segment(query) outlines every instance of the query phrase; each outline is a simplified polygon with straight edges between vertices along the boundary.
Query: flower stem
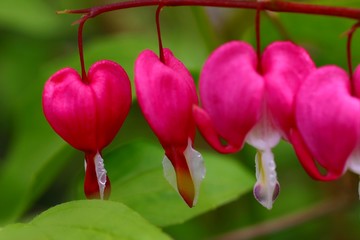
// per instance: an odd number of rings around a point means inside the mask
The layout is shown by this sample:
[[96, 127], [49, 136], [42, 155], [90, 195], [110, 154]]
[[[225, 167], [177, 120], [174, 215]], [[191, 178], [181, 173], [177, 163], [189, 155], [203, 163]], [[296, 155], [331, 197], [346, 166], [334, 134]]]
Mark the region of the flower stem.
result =
[[259, 73], [262, 73], [261, 54], [261, 41], [260, 36], [261, 32], [260, 27], [261, 14], [261, 10], [259, 7], [256, 11], [255, 18], [255, 24], [256, 42], [257, 58], [258, 60], [257, 69]]
[[130, 0], [128, 1], [113, 3], [105, 5], [82, 9], [58, 11], [57, 14], [85, 14], [81, 17], [84, 19], [92, 18], [104, 13], [122, 9], [149, 6], [199, 6], [218, 7], [237, 8], [256, 9], [267, 10], [277, 12], [299, 13], [339, 17], [360, 20], [360, 8], [355, 8], [331, 6], [326, 6], [302, 3], [289, 2], [280, 0], [264, 1], [234, 0], [227, 0], [223, 1], [215, 0]]
[[80, 62], [81, 65], [82, 81], [86, 83], [87, 82], [88, 82], [86, 74], [86, 72], [84, 60], [83, 42], [83, 28], [86, 21], [86, 19], [82, 21], [79, 21], [78, 34], [78, 47]]
[[161, 62], [165, 64], [165, 59], [163, 49], [162, 39], [161, 37], [160, 20], [160, 14], [163, 7], [163, 5], [159, 5], [156, 11], [156, 22], [157, 32], [159, 48], [159, 57]]

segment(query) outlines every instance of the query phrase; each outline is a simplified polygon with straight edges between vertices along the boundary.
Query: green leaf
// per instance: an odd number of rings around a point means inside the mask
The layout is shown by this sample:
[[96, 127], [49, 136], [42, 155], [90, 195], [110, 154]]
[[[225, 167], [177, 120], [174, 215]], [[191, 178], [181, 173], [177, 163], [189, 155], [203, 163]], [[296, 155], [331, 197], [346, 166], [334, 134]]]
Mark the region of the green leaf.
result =
[[[1, 38], [6, 41], [0, 47], [1, 54], [0, 59], [0, 72], [4, 73], [0, 81], [0, 102], [8, 111], [1, 110], [2, 128], [9, 129], [8, 139], [4, 140], [6, 144], [0, 168], [0, 225], [6, 224], [19, 218], [39, 197], [53, 181], [73, 152], [60, 137], [55, 134], [45, 119], [42, 112], [41, 101], [43, 82], [39, 76], [39, 68], [48, 57], [48, 51], [53, 49], [47, 41], [36, 39], [21, 37], [15, 34], [6, 34]], [[26, 51], [20, 46], [25, 46], [32, 51]]]
[[159, 226], [166, 226], [180, 223], [234, 200], [251, 190], [254, 181], [252, 175], [247, 172], [239, 163], [232, 159], [219, 154], [205, 152], [201, 152], [204, 158], [207, 171], [206, 176], [202, 184], [198, 203], [195, 207], [191, 209], [186, 205], [178, 194], [166, 181], [163, 175], [162, 164], [162, 160], [164, 152], [160, 145], [153, 145], [149, 143], [141, 142], [128, 144], [121, 147], [104, 156], [106, 166], [112, 185], [112, 191], [111, 200], [119, 201], [124, 203], [138, 212], [152, 223]]
[[76, 201], [70, 202], [53, 207], [40, 215], [27, 224], [16, 224], [8, 226], [0, 230], [0, 239], [14, 240], [20, 239], [35, 240], [50, 239], [54, 240], [61, 239], [73, 240], [92, 239], [122, 240], [158, 239], [170, 239], [168, 236], [161, 232], [161, 230], [150, 224], [138, 214], [124, 205], [120, 203], [110, 201], [90, 200]]
[[59, 137], [51, 136], [51, 132], [47, 133], [39, 130], [38, 134], [34, 134], [29, 128], [23, 130], [21, 135], [15, 140], [14, 151], [11, 152], [5, 163], [2, 167], [0, 173], [0, 187], [1, 191], [0, 206], [0, 225], [12, 222], [19, 218], [43, 192], [51, 183], [55, 177], [61, 170], [68, 160], [70, 155], [75, 151], [68, 147], [64, 147], [65, 145]]
[[[20, 217], [43, 192], [51, 183], [67, 162], [70, 155], [75, 152], [58, 136], [54, 132], [46, 121], [41, 108], [42, 83], [38, 72], [37, 67], [44, 58], [43, 53], [40, 54], [41, 49], [47, 49], [46, 45], [35, 44], [34, 41], [24, 40], [12, 41], [16, 43], [23, 44], [28, 41], [28, 46], [32, 48], [35, 53], [29, 52], [22, 53], [22, 57], [16, 53], [9, 51], [4, 52], [6, 61], [6, 69], [10, 69], [14, 72], [7, 75], [6, 81], [1, 82], [1, 91], [6, 92], [5, 99], [10, 105], [12, 120], [11, 125], [14, 132], [11, 140], [9, 149], [0, 168], [0, 187], [1, 191], [0, 204], [0, 225], [14, 221]], [[15, 47], [11, 43], [10, 47]]]
[[51, 183], [67, 162], [70, 155], [75, 152], [58, 136], [54, 133], [42, 114], [41, 103], [41, 96], [39, 92], [36, 92], [33, 99], [25, 106], [19, 107], [19, 111], [15, 115], [14, 127], [16, 130], [13, 137], [11, 147], [0, 169], [0, 187], [1, 191], [0, 204], [0, 225], [14, 221], [20, 217]]

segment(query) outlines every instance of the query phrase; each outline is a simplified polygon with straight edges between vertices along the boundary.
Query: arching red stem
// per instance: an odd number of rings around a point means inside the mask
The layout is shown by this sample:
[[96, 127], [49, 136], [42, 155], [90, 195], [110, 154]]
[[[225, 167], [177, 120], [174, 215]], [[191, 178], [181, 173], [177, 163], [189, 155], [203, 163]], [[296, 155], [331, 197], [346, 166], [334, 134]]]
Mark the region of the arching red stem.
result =
[[57, 14], [86, 14], [81, 18], [86, 19], [95, 17], [103, 13], [109, 12], [122, 9], [149, 6], [196, 6], [219, 7], [235, 8], [254, 9], [260, 9], [278, 12], [299, 13], [306, 14], [330, 16], [346, 18], [360, 20], [360, 8], [355, 8], [332, 6], [327, 6], [303, 3], [290, 2], [281, 0], [263, 1], [235, 0], [220, 1], [218, 0], [130, 0], [128, 1], [120, 2], [83, 9], [69, 10], [58, 11]]
[[160, 14], [163, 7], [163, 5], [159, 5], [156, 12], [156, 20], [157, 34], [158, 38], [159, 52], [159, 57], [161, 62], [164, 63], [165, 63], [165, 59], [163, 49], [162, 39], [161, 36], [160, 19]]
[[84, 59], [83, 42], [83, 28], [86, 21], [86, 19], [83, 19], [85, 20], [79, 22], [78, 31], [78, 47], [80, 62], [81, 66], [82, 80], [84, 82], [88, 82], [86, 72]]

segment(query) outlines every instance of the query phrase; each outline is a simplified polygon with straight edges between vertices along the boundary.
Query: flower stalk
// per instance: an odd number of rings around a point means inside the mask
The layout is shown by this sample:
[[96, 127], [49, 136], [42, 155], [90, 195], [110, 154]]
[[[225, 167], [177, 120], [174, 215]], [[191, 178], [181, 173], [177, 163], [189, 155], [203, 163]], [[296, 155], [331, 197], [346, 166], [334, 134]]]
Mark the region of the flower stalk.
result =
[[161, 35], [160, 18], [160, 14], [163, 7], [163, 5], [159, 5], [156, 11], [156, 24], [158, 40], [159, 50], [159, 57], [161, 62], [164, 63], [165, 63], [164, 53], [162, 41]]
[[86, 71], [84, 58], [83, 43], [83, 28], [86, 21], [81, 21], [79, 22], [78, 31], [78, 46], [79, 56], [81, 68], [81, 78], [84, 83], [88, 83]]
[[140, 7], [151, 6], [170, 6], [174, 7], [179, 6], [194, 6], [215, 7], [238, 8], [250, 9], [265, 10], [276, 12], [298, 13], [303, 14], [308, 14], [339, 17], [351, 19], [360, 20], [360, 8], [355, 8], [332, 6], [327, 6], [303, 3], [299, 3], [276, 0], [257, 1], [239, 0], [217, 1], [219, 0], [131, 0], [127, 1], [114, 3], [88, 8], [71, 10], [64, 10], [56, 12], [59, 14], [83, 14], [82, 19], [86, 21], [87, 19], [92, 18], [104, 13], [123, 9]]
[[256, 50], [258, 63], [257, 70], [260, 74], [262, 71], [261, 64], [261, 37], [260, 39], [261, 31], [260, 27], [261, 19], [261, 10], [259, 7], [256, 11], [255, 18], [255, 25], [256, 43]]

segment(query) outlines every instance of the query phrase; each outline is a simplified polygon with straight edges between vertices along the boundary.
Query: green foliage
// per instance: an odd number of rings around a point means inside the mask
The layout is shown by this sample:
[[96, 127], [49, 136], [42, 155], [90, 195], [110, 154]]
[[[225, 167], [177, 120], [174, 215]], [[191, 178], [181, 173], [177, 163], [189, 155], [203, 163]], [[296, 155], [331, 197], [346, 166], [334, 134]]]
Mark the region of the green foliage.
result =
[[23, 239], [33, 240], [52, 239], [72, 239], [76, 240], [89, 239], [99, 239], [128, 240], [132, 239], [137, 240], [155, 239], [164, 240], [171, 239], [159, 229], [150, 224], [139, 215], [124, 205], [123, 204], [109, 201], [93, 200], [91, 201], [77, 201], [65, 203], [52, 208], [44, 212], [28, 223], [26, 224], [18, 224], [10, 225], [0, 231], [0, 239], [14, 240]]
[[[69, 66], [79, 70], [76, 36], [77, 27], [70, 24], [80, 16], [56, 15], [54, 11], [69, 8], [81, 8], [105, 3], [101, 0], [88, 2], [68, 0], [61, 1], [35, 0], [4, 1], [0, 3], [0, 197], [0, 239], [169, 239], [159, 228], [163, 229], [176, 239], [204, 239], [236, 229], [274, 219], [310, 206], [325, 199], [337, 197], [346, 188], [356, 195], [356, 186], [346, 184], [349, 178], [333, 183], [315, 183], [305, 174], [289, 146], [283, 143], [275, 150], [281, 193], [271, 212], [264, 210], [252, 197], [251, 190], [254, 180], [248, 169], [254, 170], [253, 151], [246, 147], [241, 153], [233, 156], [224, 156], [211, 151], [199, 135], [196, 141], [197, 148], [204, 156], [207, 173], [202, 186], [198, 204], [190, 210], [163, 177], [161, 162], [164, 153], [136, 106], [136, 101], [120, 133], [111, 146], [104, 151], [105, 164], [112, 183], [111, 201], [73, 201], [83, 193], [69, 194], [74, 189], [83, 188], [83, 156], [70, 147], [52, 131], [42, 114], [41, 99], [43, 84], [50, 75], [61, 68]], [[253, 11], [216, 9], [212, 16], [221, 16], [214, 21], [209, 16], [210, 9], [184, 7], [164, 9], [162, 13], [163, 41], [190, 70], [197, 82], [202, 66], [209, 53], [220, 44], [231, 39], [240, 39], [254, 44]], [[101, 59], [114, 60], [123, 66], [132, 80], [134, 62], [139, 53], [145, 49], [157, 50], [154, 16], [155, 8], [125, 10], [100, 16], [89, 21], [85, 26], [84, 44], [86, 67]], [[306, 47], [318, 65], [337, 64], [346, 69], [346, 38], [340, 36], [355, 22], [337, 18], [282, 13], [275, 15], [262, 14], [262, 49], [272, 41], [289, 39]], [[359, 207], [350, 207], [342, 211], [268, 236], [263, 239], [288, 239], [293, 237], [339, 239], [359, 239]], [[320, 4], [360, 7], [359, 1], [349, 0], [340, 1], [318, 0], [314, 1], [298, 1]], [[359, 33], [354, 35], [353, 54], [354, 67], [360, 62]], [[54, 207], [58, 202], [69, 202]]]
[[206, 177], [201, 187], [200, 197], [196, 206], [192, 209], [188, 208], [181, 198], [167, 182], [163, 176], [162, 164], [161, 163], [164, 153], [160, 145], [154, 145], [147, 142], [137, 142], [130, 144], [126, 144], [104, 156], [106, 166], [112, 185], [112, 191], [111, 200], [119, 201], [124, 203], [139, 213], [153, 224], [160, 226], [166, 226], [180, 223], [234, 200], [251, 189], [254, 182], [253, 176], [238, 163], [232, 159], [218, 154], [212, 154], [205, 151], [202, 151], [206, 166], [207, 172]]
[[[0, 47], [2, 54], [0, 57], [0, 71], [5, 74], [0, 81], [0, 106], [4, 106], [7, 110], [4, 115], [6, 122], [0, 127], [0, 131], [7, 134], [0, 136], [8, 139], [4, 142], [8, 148], [4, 149], [5, 158], [0, 168], [0, 186], [2, 190], [0, 201], [0, 224], [13, 221], [20, 217], [53, 181], [70, 154], [72, 154], [72, 150], [68, 147], [64, 150], [65, 144], [56, 134], [52, 132], [42, 113], [41, 104], [41, 94], [44, 80], [39, 77], [39, 68], [48, 56], [46, 52], [49, 48], [42, 39], [22, 38], [16, 33], [9, 33], [3, 38], [7, 41]], [[21, 45], [28, 45], [35, 51], [24, 51]]]
[[54, 13], [55, 11], [45, 2], [41, 0], [34, 0], [30, 1], [24, 0], [18, 0], [16, 1], [2, 1], [0, 4], [0, 26], [4, 26], [10, 29], [17, 29], [20, 31], [36, 35], [44, 35], [55, 34], [61, 26], [61, 19], [57, 17]]

